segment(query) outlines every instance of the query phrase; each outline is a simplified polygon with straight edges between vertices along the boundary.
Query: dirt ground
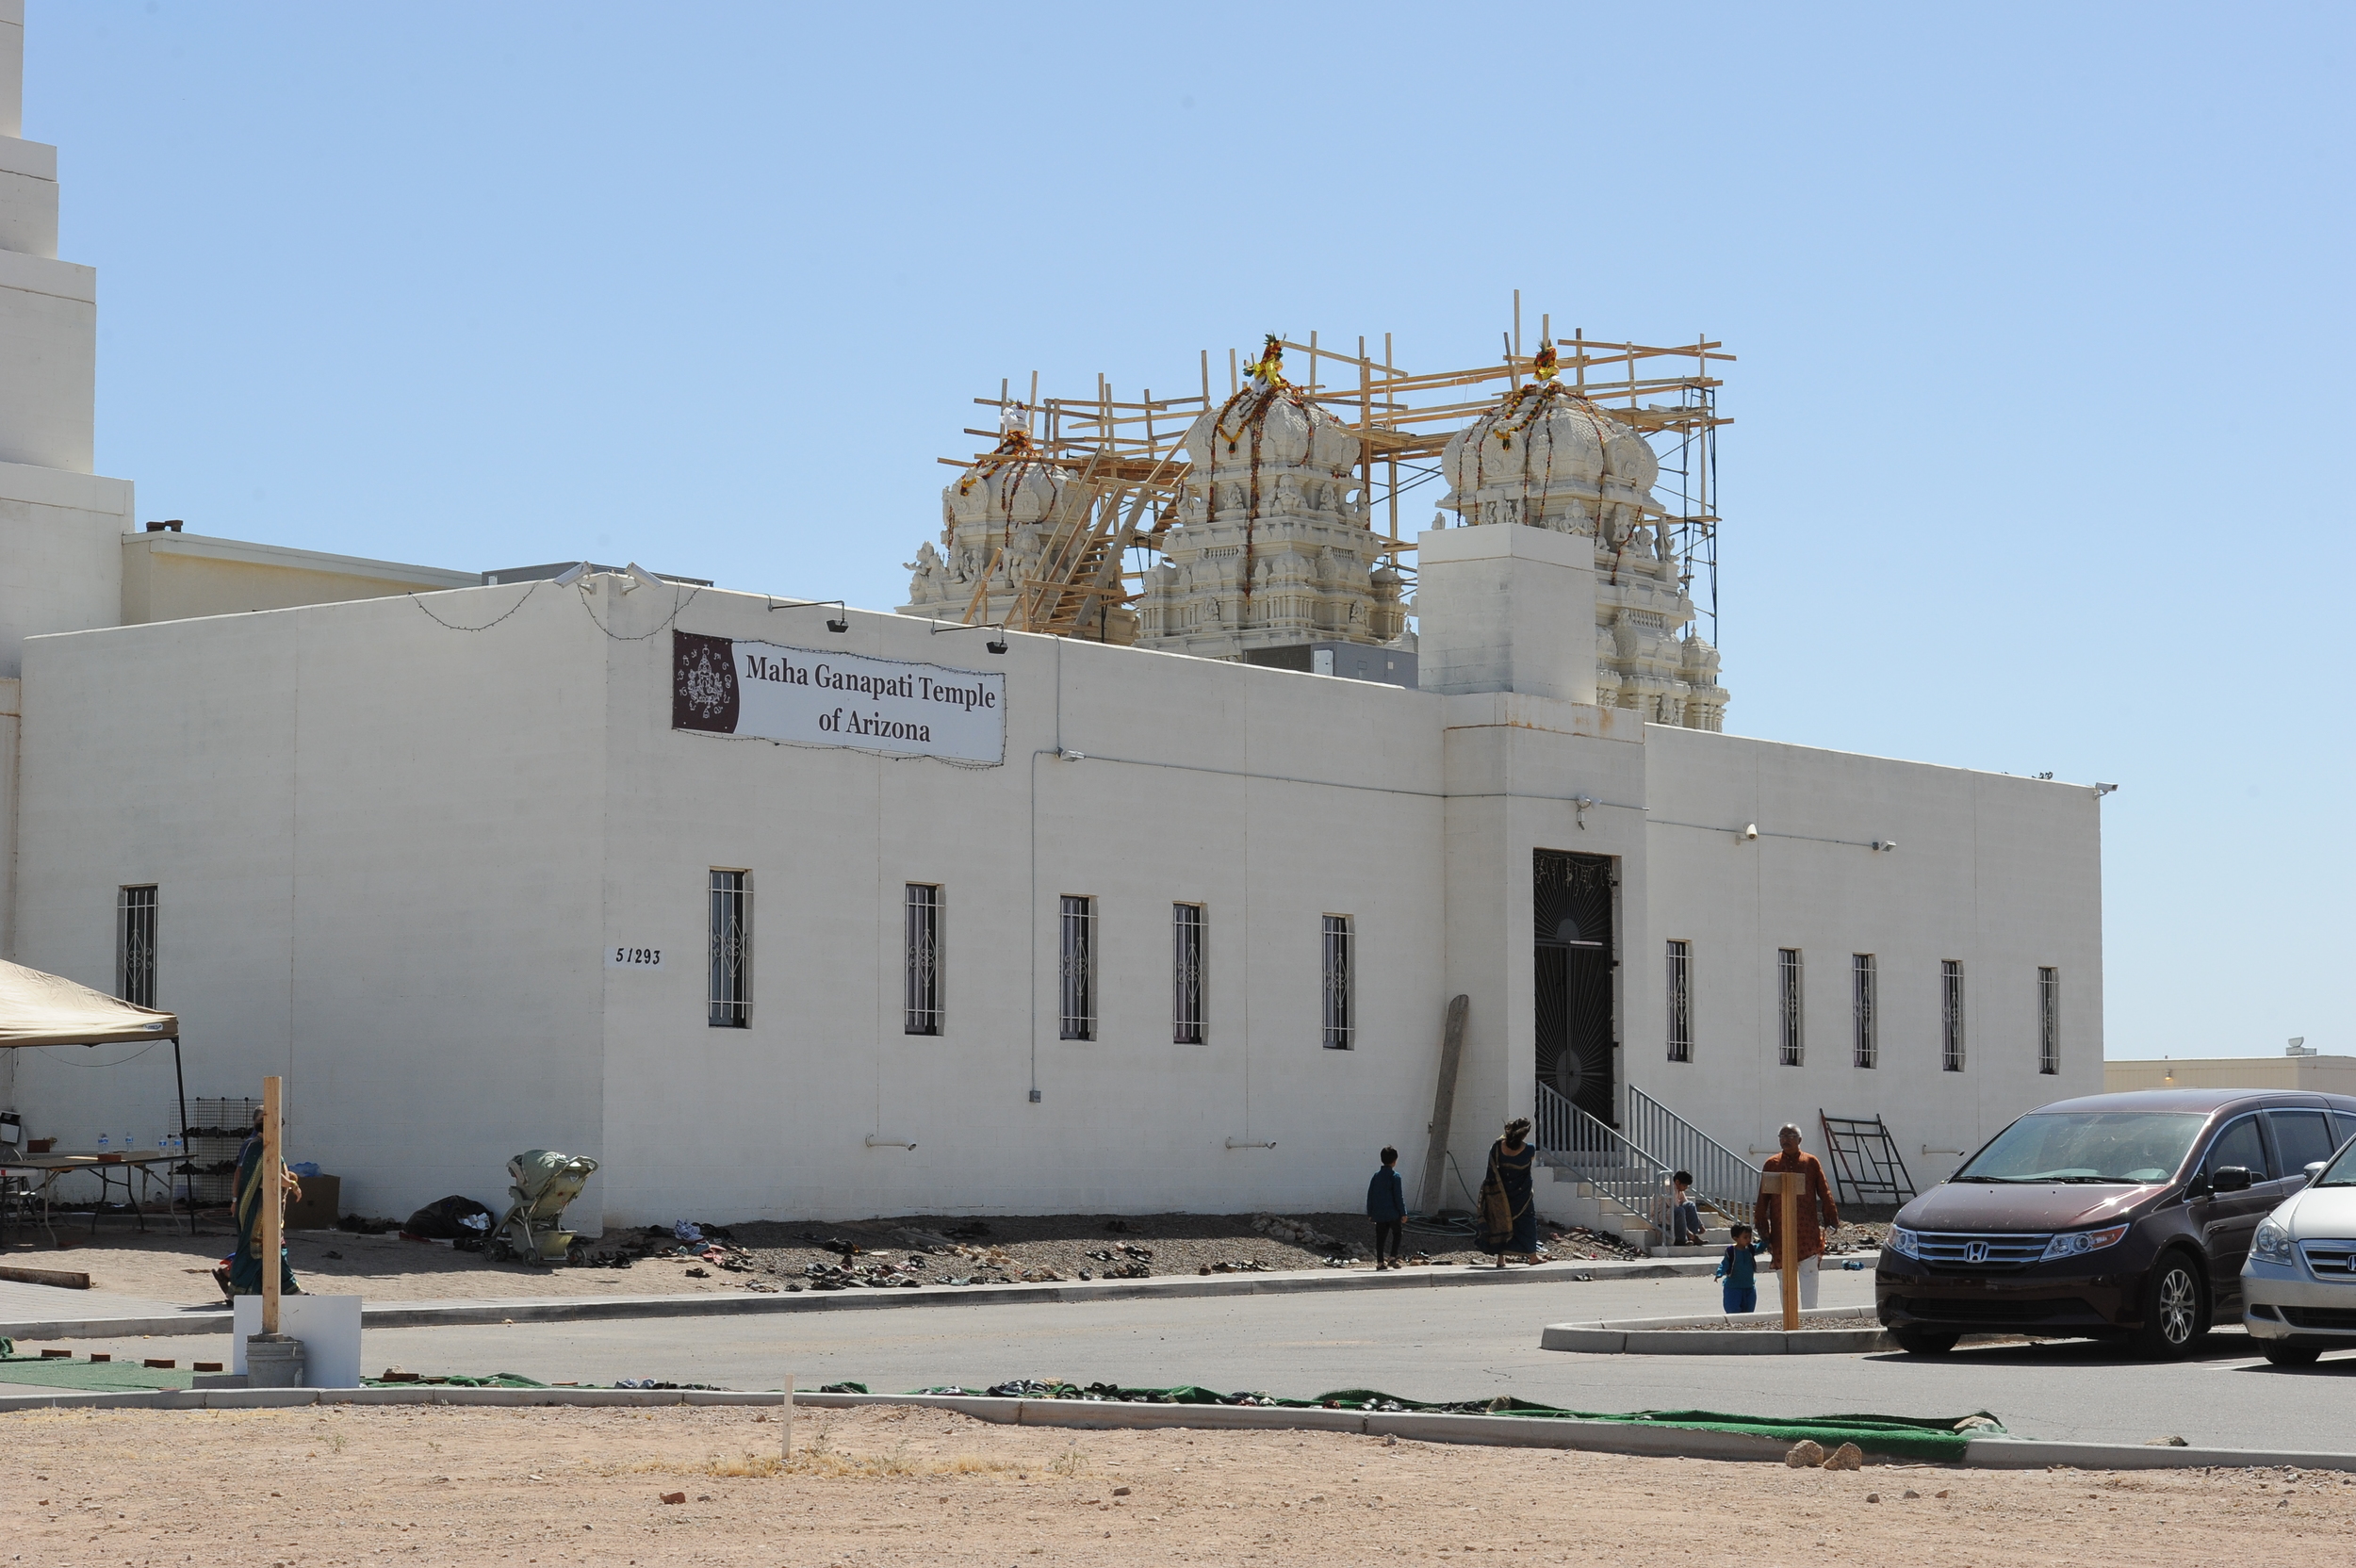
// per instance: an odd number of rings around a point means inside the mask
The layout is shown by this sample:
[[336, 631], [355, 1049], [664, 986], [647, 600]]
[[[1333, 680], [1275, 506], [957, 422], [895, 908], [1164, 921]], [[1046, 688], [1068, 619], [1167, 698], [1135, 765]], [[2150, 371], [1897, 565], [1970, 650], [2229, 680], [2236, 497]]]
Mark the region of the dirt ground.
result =
[[[611, 1256], [637, 1244], [663, 1248], [620, 1266], [532, 1267], [438, 1244], [335, 1231], [289, 1232], [288, 1254], [299, 1282], [316, 1294], [361, 1294], [373, 1301], [783, 1291], [826, 1288], [898, 1288], [905, 1278], [937, 1289], [965, 1281], [1193, 1276], [1204, 1271], [1321, 1269], [1330, 1266], [1325, 1248], [1254, 1230], [1252, 1216], [1107, 1216], [968, 1218], [910, 1217], [846, 1222], [756, 1222], [718, 1228], [728, 1238], [712, 1258], [636, 1232], [609, 1232], [587, 1250]], [[25, 1241], [3, 1255], [12, 1264], [88, 1272], [94, 1289], [190, 1305], [220, 1302], [211, 1269], [235, 1245], [224, 1225], [205, 1220], [199, 1237], [166, 1233], [159, 1221], [139, 1234], [110, 1217], [93, 1238], [60, 1218], [61, 1249]], [[1409, 1229], [1406, 1246], [1439, 1267], [1488, 1263], [1461, 1230]], [[1348, 1268], [1370, 1268], [1370, 1228], [1361, 1216], [1310, 1215], [1286, 1217], [1355, 1250]], [[1618, 1243], [1544, 1226], [1540, 1233], [1554, 1258], [1575, 1262], [1633, 1255]]]
[[906, 1560], [949, 1565], [1431, 1561], [1480, 1554], [1650, 1568], [1738, 1559], [1752, 1564], [1904, 1563], [1916, 1568], [2019, 1562], [2139, 1568], [2227, 1561], [2344, 1561], [2356, 1548], [2356, 1484], [2320, 1472], [1994, 1472], [1876, 1465], [1854, 1472], [1399, 1442], [1327, 1433], [1100, 1432], [994, 1426], [924, 1410], [798, 1413], [792, 1465], [780, 1462], [780, 1425], [754, 1410], [459, 1410], [340, 1408], [246, 1412], [39, 1412], [0, 1415], [0, 1439], [16, 1457], [0, 1512], [9, 1551], [46, 1564], [368, 1564], [378, 1556], [451, 1563], [859, 1565]]

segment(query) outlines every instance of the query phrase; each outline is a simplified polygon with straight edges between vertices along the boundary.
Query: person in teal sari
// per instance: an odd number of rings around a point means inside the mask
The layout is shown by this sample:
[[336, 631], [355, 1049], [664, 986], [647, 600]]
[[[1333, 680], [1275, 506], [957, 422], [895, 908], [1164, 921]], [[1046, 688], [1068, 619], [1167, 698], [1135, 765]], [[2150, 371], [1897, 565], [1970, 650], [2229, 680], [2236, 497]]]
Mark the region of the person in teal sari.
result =
[[[227, 1266], [224, 1288], [231, 1297], [263, 1294], [263, 1266], [259, 1254], [263, 1195], [262, 1168], [266, 1149], [258, 1115], [254, 1129], [240, 1151], [233, 1188], [234, 1212], [237, 1229], [237, 1248]], [[281, 1294], [301, 1293], [282, 1244], [279, 1260]], [[295, 1176], [280, 1168], [282, 1195], [300, 1198], [300, 1187]]]
[[1535, 1149], [1528, 1141], [1532, 1124], [1524, 1118], [1508, 1122], [1502, 1137], [1492, 1147], [1481, 1190], [1477, 1219], [1479, 1250], [1496, 1255], [1497, 1267], [1504, 1268], [1507, 1253], [1518, 1254], [1525, 1263], [1535, 1264], [1538, 1246], [1533, 1194]]

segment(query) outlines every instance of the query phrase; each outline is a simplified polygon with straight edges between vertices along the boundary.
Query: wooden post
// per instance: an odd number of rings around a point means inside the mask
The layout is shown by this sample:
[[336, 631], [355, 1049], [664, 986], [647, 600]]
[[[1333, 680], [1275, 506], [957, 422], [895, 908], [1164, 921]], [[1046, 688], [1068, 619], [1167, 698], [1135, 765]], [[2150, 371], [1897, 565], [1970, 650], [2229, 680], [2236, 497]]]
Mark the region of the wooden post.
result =
[[270, 1075], [264, 1080], [263, 1153], [259, 1170], [260, 1236], [257, 1244], [262, 1265], [262, 1333], [274, 1335], [280, 1331], [280, 1314], [283, 1234], [282, 1176], [283, 1136], [283, 1078]]
[[782, 1419], [783, 1425], [782, 1456], [784, 1462], [790, 1465], [793, 1457], [794, 1387], [794, 1376], [790, 1372], [785, 1376], [782, 1398]]
[[1799, 1201], [1808, 1189], [1806, 1172], [1766, 1172], [1762, 1174], [1761, 1196], [1778, 1195], [1778, 1215], [1775, 1251], [1776, 1266], [1780, 1275], [1784, 1327], [1789, 1331], [1800, 1328], [1798, 1258], [1794, 1255]]

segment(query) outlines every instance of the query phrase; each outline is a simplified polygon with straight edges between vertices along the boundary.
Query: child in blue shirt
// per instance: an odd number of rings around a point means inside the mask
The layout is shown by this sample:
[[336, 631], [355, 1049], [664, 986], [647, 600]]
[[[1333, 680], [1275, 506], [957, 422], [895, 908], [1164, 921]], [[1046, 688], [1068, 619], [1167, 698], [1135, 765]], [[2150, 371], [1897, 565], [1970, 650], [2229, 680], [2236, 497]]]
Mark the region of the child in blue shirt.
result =
[[1752, 1226], [1738, 1223], [1730, 1230], [1732, 1244], [1725, 1250], [1713, 1278], [1723, 1280], [1723, 1309], [1727, 1315], [1749, 1314], [1757, 1310], [1757, 1292], [1755, 1283], [1756, 1257], [1767, 1250], [1765, 1244], [1754, 1242]]

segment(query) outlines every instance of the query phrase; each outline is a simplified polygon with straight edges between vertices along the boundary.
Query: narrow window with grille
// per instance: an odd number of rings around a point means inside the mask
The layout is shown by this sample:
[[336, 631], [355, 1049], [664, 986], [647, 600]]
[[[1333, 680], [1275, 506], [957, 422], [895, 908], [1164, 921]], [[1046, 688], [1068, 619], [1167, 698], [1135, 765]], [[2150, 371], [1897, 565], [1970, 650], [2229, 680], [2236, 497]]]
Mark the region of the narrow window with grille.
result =
[[1780, 949], [1778, 960], [1779, 1063], [1795, 1068], [1804, 1064], [1804, 1023], [1802, 1010], [1802, 955], [1799, 949]]
[[1854, 954], [1852, 961], [1854, 1046], [1854, 1066], [1871, 1070], [1878, 1065], [1878, 1041], [1877, 960], [1873, 954]]
[[1677, 1063], [1690, 1063], [1693, 1058], [1693, 1045], [1690, 942], [1682, 939], [1669, 939], [1666, 944], [1666, 1060]]
[[1353, 944], [1351, 917], [1329, 914], [1322, 919], [1322, 1043], [1326, 1049], [1348, 1050], [1354, 1045]]
[[1964, 999], [1964, 974], [1961, 961], [1949, 959], [1941, 962], [1941, 989], [1942, 1070], [1955, 1072], [1964, 1071], [1966, 1044]]
[[709, 978], [708, 1022], [711, 1027], [747, 1028], [750, 1009], [749, 874], [743, 871], [712, 870], [709, 879]]
[[1173, 1043], [1195, 1044], [1204, 1043], [1203, 988], [1203, 944], [1204, 910], [1201, 905], [1173, 904]]
[[2060, 1060], [2060, 1029], [2059, 1019], [2060, 985], [2057, 968], [2041, 966], [2038, 970], [2039, 1073], [2046, 1075], [2058, 1074]]
[[905, 956], [905, 1034], [938, 1037], [943, 1030], [941, 957], [941, 889], [937, 885], [906, 884], [904, 900]]
[[157, 890], [154, 885], [120, 887], [118, 901], [118, 997], [134, 1004], [153, 1008], [155, 1004], [155, 957]]
[[1059, 995], [1060, 1038], [1073, 1040], [1094, 1040], [1097, 1037], [1097, 1001], [1095, 982], [1095, 900], [1087, 896], [1065, 895], [1060, 898], [1059, 931]]

